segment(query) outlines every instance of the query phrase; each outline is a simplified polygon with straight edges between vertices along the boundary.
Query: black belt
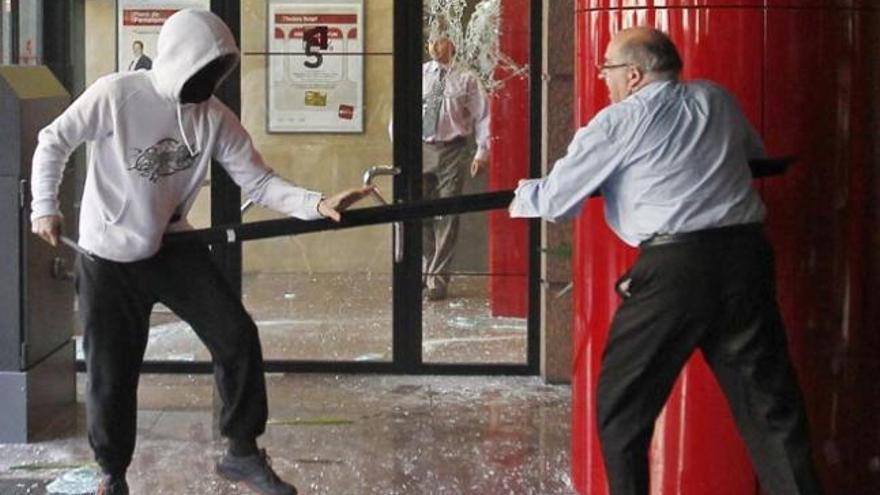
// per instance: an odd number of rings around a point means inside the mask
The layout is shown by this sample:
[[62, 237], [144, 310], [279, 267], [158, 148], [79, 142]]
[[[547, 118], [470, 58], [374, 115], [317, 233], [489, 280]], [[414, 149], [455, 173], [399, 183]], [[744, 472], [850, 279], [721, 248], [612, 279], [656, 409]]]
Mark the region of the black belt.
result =
[[459, 144], [463, 143], [467, 139], [463, 136], [459, 136], [447, 141], [432, 141], [434, 142], [423, 141], [424, 144], [441, 147], [442, 146], [447, 146]]
[[657, 234], [639, 244], [640, 248], [688, 242], [694, 242], [715, 240], [738, 235], [759, 233], [763, 231], [763, 223], [747, 223], [688, 232], [669, 234]]

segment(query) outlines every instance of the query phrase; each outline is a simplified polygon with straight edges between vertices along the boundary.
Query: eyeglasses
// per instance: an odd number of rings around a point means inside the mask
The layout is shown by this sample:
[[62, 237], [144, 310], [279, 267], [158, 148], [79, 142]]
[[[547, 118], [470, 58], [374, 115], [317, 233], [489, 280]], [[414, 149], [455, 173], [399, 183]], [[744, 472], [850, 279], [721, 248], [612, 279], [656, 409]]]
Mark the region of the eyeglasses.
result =
[[607, 71], [614, 69], [630, 66], [634, 64], [628, 63], [610, 64], [606, 63], [599, 65], [600, 64], [595, 65], [599, 78], [604, 78]]

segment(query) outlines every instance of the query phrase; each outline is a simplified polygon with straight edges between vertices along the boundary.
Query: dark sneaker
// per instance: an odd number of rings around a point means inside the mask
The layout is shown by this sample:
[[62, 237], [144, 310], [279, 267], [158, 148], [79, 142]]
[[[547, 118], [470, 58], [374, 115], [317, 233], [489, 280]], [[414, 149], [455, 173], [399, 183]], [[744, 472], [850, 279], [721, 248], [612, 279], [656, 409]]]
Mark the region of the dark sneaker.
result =
[[296, 495], [297, 491], [295, 487], [279, 478], [272, 468], [270, 459], [263, 448], [258, 453], [250, 456], [240, 457], [233, 456], [228, 453], [224, 455], [216, 465], [216, 472], [222, 477], [230, 481], [243, 483], [254, 492], [263, 495]]
[[97, 495], [129, 495], [129, 488], [125, 479], [126, 478], [112, 477], [106, 474], [101, 480], [95, 493]]

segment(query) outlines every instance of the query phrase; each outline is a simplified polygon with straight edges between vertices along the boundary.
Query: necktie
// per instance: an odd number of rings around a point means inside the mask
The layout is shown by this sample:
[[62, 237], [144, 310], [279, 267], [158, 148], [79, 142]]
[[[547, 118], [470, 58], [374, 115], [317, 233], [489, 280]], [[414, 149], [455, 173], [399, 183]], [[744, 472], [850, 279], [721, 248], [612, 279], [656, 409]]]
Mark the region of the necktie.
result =
[[445, 87], [446, 68], [441, 68], [438, 77], [434, 82], [423, 106], [423, 138], [427, 139], [435, 135], [437, 130]]

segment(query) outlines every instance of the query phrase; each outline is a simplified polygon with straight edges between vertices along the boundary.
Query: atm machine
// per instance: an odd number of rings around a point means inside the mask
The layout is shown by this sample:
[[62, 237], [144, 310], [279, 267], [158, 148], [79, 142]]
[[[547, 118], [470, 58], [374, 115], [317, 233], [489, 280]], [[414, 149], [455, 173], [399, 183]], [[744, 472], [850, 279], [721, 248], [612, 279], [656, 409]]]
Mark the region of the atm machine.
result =
[[[30, 233], [30, 169], [39, 131], [64, 110], [70, 102], [70, 95], [47, 68], [42, 66], [0, 66], [0, 258], [0, 402], [0, 443], [23, 443], [51, 436], [75, 422], [75, 399], [74, 287], [71, 274], [74, 258], [68, 249], [54, 248]], [[75, 232], [73, 208], [75, 181], [69, 177], [63, 184], [59, 195], [62, 211], [66, 213], [65, 232]]]

